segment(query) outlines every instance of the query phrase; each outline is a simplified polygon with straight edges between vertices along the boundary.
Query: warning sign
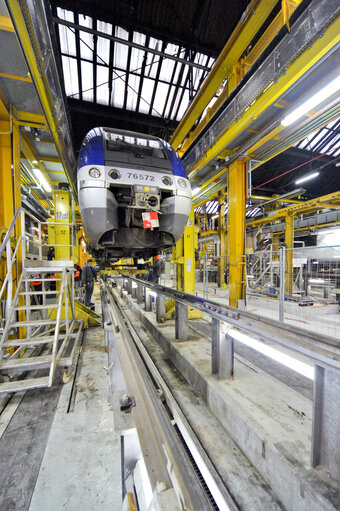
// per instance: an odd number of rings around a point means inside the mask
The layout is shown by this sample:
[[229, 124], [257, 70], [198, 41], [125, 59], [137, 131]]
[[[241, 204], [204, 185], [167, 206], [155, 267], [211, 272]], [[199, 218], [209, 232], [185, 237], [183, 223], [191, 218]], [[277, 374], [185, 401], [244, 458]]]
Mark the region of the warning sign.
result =
[[159, 224], [158, 213], [154, 211], [150, 211], [152, 212], [143, 212], [142, 215], [143, 221], [143, 225], [144, 229], [148, 229], [149, 227], [152, 231], [155, 227], [159, 227]]

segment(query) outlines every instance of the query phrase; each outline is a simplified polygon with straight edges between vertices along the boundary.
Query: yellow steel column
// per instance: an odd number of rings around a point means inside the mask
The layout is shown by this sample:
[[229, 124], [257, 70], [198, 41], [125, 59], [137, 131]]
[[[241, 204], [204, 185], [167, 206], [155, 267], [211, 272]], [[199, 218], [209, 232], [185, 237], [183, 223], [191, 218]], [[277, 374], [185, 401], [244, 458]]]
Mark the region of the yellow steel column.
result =
[[229, 304], [234, 307], [238, 307], [238, 300], [244, 298], [245, 280], [245, 260], [244, 256], [245, 252], [245, 171], [243, 161], [238, 160], [230, 165], [228, 175], [228, 202], [229, 206], [228, 217], [228, 244], [229, 266]]
[[[285, 283], [285, 293], [290, 295], [293, 291], [293, 250], [287, 250], [286, 255]], [[285, 241], [287, 249], [293, 249], [294, 245], [294, 215], [288, 214], [285, 218]]]
[[[54, 192], [55, 216], [54, 221], [60, 225], [55, 225], [55, 260], [72, 260], [72, 235], [71, 237], [72, 230], [70, 225], [64, 225], [72, 222], [71, 210], [70, 193], [68, 190], [58, 190]], [[57, 246], [62, 245], [64, 246]]]
[[220, 193], [218, 201], [219, 203], [218, 231], [220, 241], [220, 255], [218, 271], [218, 285], [221, 287], [225, 285], [225, 275], [226, 261], [226, 257], [227, 251], [226, 253], [225, 232], [225, 193]]

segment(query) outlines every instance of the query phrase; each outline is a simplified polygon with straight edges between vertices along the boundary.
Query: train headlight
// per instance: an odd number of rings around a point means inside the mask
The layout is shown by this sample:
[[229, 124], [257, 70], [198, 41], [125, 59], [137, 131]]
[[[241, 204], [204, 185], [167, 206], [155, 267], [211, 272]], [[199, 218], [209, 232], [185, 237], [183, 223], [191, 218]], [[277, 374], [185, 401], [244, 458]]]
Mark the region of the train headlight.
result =
[[163, 184], [167, 186], [171, 186], [172, 184], [172, 180], [171, 178], [167, 176], [163, 176], [162, 179]]
[[111, 169], [109, 172], [109, 176], [113, 179], [119, 179], [121, 176], [120, 172], [116, 169]]
[[98, 178], [102, 175], [101, 174], [100, 170], [94, 167], [89, 170], [89, 175], [93, 178]]
[[186, 180], [182, 178], [178, 179], [178, 185], [182, 188], [186, 188], [187, 186]]

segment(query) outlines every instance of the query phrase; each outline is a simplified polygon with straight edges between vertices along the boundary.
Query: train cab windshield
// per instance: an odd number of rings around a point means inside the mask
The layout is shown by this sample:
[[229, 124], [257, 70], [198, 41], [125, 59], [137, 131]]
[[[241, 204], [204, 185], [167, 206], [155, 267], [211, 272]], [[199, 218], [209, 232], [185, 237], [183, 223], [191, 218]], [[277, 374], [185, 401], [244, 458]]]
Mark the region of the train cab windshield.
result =
[[106, 132], [106, 161], [107, 161], [125, 164], [130, 164], [148, 167], [151, 171], [150, 167], [161, 168], [168, 173], [172, 173], [172, 166], [166, 150], [159, 140], [143, 137], [132, 134], [127, 135], [111, 132]]

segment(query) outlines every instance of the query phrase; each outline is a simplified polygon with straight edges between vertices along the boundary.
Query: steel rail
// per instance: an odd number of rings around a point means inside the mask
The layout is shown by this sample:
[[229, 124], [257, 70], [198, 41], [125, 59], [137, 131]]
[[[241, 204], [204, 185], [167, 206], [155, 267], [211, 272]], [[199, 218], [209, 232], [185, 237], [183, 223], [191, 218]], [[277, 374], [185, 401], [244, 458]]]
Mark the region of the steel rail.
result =
[[195, 308], [219, 320], [230, 324], [251, 335], [257, 337], [261, 340], [275, 343], [296, 352], [306, 356], [322, 367], [340, 370], [340, 342], [335, 338], [313, 333], [294, 326], [279, 323], [276, 321], [245, 311], [230, 306], [217, 304], [216, 302], [157, 284], [150, 283], [134, 277], [124, 275], [123, 279], [130, 279], [140, 285], [144, 286], [187, 306]]
[[[141, 356], [148, 370], [163, 393], [169, 408], [184, 439], [189, 438], [195, 452], [188, 446], [199, 468], [203, 465], [202, 472], [206, 473], [208, 470], [210, 481], [205, 480], [218, 505], [231, 511], [237, 511], [239, 508], [230, 494], [212, 462], [203, 448], [177, 401], [173, 395], [171, 390], [153, 361], [146, 348], [129, 316], [124, 309], [120, 307], [119, 310], [124, 319], [127, 326]], [[104, 283], [104, 290], [118, 303], [110, 286]]]
[[[135, 421], [143, 453], [146, 454], [145, 461], [153, 490], [159, 481], [165, 482], [168, 488], [174, 487], [184, 510], [211, 511], [212, 506], [205, 491], [198, 482], [197, 476], [181, 444], [171, 422], [169, 415], [161, 401], [156, 388], [142, 358], [140, 352], [141, 345], [135, 343], [136, 336], [129, 327], [129, 323], [109, 286], [104, 283], [104, 290], [110, 306], [109, 311], [112, 320], [114, 336], [117, 342], [118, 351], [129, 394], [135, 396], [136, 406], [132, 408], [131, 413]], [[236, 507], [225, 506], [226, 510], [236, 511]], [[157, 376], [154, 371], [150, 371], [153, 377]], [[160, 374], [155, 379], [159, 383]], [[120, 333], [117, 335], [117, 325]]]

